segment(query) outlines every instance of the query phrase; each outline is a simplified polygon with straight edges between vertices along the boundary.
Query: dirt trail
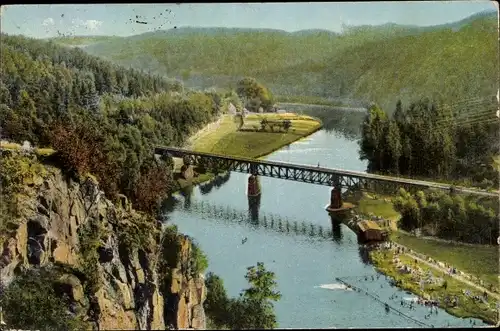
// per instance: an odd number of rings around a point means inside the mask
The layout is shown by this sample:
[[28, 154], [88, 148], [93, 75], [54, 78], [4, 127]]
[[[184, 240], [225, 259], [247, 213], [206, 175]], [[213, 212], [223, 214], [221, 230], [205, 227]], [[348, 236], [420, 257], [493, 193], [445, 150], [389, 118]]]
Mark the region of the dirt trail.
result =
[[217, 130], [223, 120], [225, 115], [220, 115], [216, 122], [212, 122], [208, 124], [203, 128], [187, 139], [184, 148], [188, 149], [192, 149], [195, 142], [195, 141], [199, 139], [205, 135], [210, 133], [213, 131]]

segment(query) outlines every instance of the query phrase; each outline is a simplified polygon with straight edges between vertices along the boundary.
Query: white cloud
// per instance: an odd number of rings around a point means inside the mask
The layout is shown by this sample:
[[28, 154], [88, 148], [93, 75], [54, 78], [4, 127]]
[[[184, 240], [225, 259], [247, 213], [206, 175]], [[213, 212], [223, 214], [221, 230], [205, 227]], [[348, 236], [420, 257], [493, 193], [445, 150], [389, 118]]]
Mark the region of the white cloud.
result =
[[42, 24], [43, 26], [47, 26], [54, 25], [55, 23], [53, 19], [54, 18], [49, 18], [51, 17], [47, 18], [44, 20], [43, 20]]
[[82, 27], [83, 27], [89, 30], [94, 31], [98, 30], [99, 28], [103, 23], [102, 21], [94, 20], [86, 20], [84, 21], [80, 19], [76, 19], [72, 20], [72, 23], [75, 28]]

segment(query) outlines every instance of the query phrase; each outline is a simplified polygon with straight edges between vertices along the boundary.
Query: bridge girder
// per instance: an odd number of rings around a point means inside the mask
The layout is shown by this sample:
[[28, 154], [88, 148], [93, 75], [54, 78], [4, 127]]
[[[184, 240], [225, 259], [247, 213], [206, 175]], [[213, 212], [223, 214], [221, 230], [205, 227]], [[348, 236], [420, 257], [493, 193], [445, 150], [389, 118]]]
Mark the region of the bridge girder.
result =
[[314, 170], [290, 168], [285, 166], [261, 164], [257, 162], [245, 161], [226, 159], [222, 159], [218, 157], [194, 155], [185, 155], [191, 165], [201, 166], [210, 169], [215, 168], [219, 170], [225, 170], [274, 178], [285, 179], [290, 179], [299, 182], [310, 183], [319, 185], [330, 186], [338, 185], [341, 187], [352, 187], [355, 185], [367, 186], [364, 179], [350, 176], [340, 175], [331, 175], [319, 170]]
[[[445, 184], [422, 181], [402, 178], [334, 169], [322, 168], [306, 165], [287, 164], [282, 162], [259, 160], [197, 152], [176, 148], [170, 148], [156, 147], [155, 154], [166, 154], [172, 157], [176, 157], [185, 158], [191, 165], [202, 166], [213, 169], [231, 171], [275, 178], [279, 178], [320, 185], [329, 186], [335, 186], [343, 188], [380, 192], [381, 190], [389, 194], [397, 192], [401, 187], [410, 192], [433, 188], [449, 191], [451, 187]], [[469, 188], [454, 187], [456, 192], [461, 192], [486, 196], [498, 197], [498, 192], [474, 191]]]

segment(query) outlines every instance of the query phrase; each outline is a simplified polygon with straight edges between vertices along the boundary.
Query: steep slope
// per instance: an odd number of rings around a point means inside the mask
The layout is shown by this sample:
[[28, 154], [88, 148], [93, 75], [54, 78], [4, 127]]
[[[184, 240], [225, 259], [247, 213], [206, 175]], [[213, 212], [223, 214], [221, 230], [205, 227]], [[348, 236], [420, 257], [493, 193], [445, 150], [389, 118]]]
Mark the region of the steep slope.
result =
[[[69, 296], [71, 303], [67, 306], [70, 313], [90, 322], [95, 329], [164, 329], [166, 324], [180, 328], [205, 328], [205, 320], [202, 306], [206, 293], [202, 276], [192, 270], [193, 258], [190, 239], [171, 231], [162, 237], [160, 223], [148, 215], [134, 211], [123, 195], [121, 205], [116, 206], [100, 191], [98, 183], [91, 177], [75, 178], [48, 162], [40, 162], [35, 154], [23, 154], [16, 151], [1, 150], [2, 173], [3, 193], [9, 192], [17, 198], [6, 228], [2, 222], [0, 272], [3, 286], [11, 283], [18, 274], [31, 269], [52, 268], [58, 276], [59, 287]], [[4, 306], [4, 316], [8, 317], [20, 313], [10, 311], [8, 306]], [[38, 308], [43, 309], [42, 302]]]
[[495, 95], [498, 88], [498, 57], [497, 30], [493, 20], [489, 17], [477, 19], [456, 31], [450, 28], [426, 32], [419, 35], [405, 36], [386, 40], [370, 42], [347, 50], [340, 56], [333, 58], [325, 69], [323, 82], [328, 86], [346, 87], [345, 91], [339, 91], [339, 94], [346, 94], [369, 101], [376, 101], [392, 111], [398, 98], [406, 103], [421, 96], [428, 96], [452, 103], [464, 99]]
[[[179, 86], [156, 75], [148, 75], [136, 70], [123, 68], [89, 55], [78, 49], [69, 49], [50, 42], [2, 34], [0, 90], [0, 118], [2, 138], [14, 142], [28, 141], [38, 147], [53, 147], [56, 151], [46, 148], [50, 157], [41, 161], [40, 156], [30, 153], [23, 155], [11, 150], [2, 150], [0, 157], [0, 277], [1, 302], [5, 321], [23, 329], [54, 330], [56, 326], [32, 324], [35, 311], [25, 304], [33, 305], [54, 318], [72, 316], [81, 323], [90, 323], [96, 329], [160, 329], [169, 324], [183, 328], [204, 328], [203, 305], [204, 282], [196, 265], [196, 257], [190, 240], [172, 230], [161, 233], [159, 223], [152, 215], [159, 199], [165, 197], [172, 183], [171, 169], [167, 163], [153, 158], [152, 151], [154, 144], [179, 144], [194, 130], [202, 126], [219, 112], [215, 95], [200, 93], [181, 94], [176, 91]], [[67, 304], [53, 305], [59, 299], [50, 297], [39, 302], [22, 286], [7, 286], [4, 297], [4, 285], [20, 285], [27, 274], [29, 286], [41, 270], [50, 270], [56, 274], [45, 281], [57, 281], [53, 288], [69, 297]], [[21, 313], [30, 314], [29, 318], [16, 319]], [[48, 308], [42, 306], [44, 300], [53, 304]]]
[[[375, 101], [391, 112], [399, 98], [406, 103], [422, 96], [434, 97], [449, 103], [480, 96], [495, 95], [498, 88], [497, 76], [498, 68], [498, 52], [496, 22], [491, 16], [480, 17], [464, 25], [458, 30], [447, 28], [430, 30], [422, 33], [372, 41], [346, 48], [326, 61], [308, 61], [295, 66], [268, 72], [261, 72], [261, 80], [268, 83], [271, 88], [282, 90], [284, 94], [298, 94], [302, 93], [332, 97], [360, 100], [366, 102]], [[307, 83], [294, 85], [298, 82]]]
[[289, 33], [277, 30], [267, 30], [194, 28], [162, 31], [126, 38], [112, 39], [85, 47], [85, 51], [111, 60], [124, 65], [151, 70], [160, 74], [184, 79], [189, 86], [204, 87], [215, 85], [231, 86], [242, 76], [253, 76], [270, 86], [277, 95], [308, 95], [378, 102], [391, 107], [398, 98], [408, 100], [421, 95], [434, 95], [436, 91], [448, 102], [482, 95], [489, 95], [496, 89], [497, 53], [497, 13], [491, 11], [477, 14], [457, 22], [427, 27], [403, 26], [389, 23], [381, 26], [346, 27], [342, 34], [325, 31], [311, 30]]

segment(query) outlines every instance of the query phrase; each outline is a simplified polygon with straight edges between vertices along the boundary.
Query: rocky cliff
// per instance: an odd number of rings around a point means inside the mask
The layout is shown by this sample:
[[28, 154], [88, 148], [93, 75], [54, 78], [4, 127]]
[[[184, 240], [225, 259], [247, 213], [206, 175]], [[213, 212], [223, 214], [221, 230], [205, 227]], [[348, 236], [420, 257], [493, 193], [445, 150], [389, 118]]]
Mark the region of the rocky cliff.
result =
[[[16, 211], [8, 222], [8, 231], [3, 231], [1, 241], [0, 275], [3, 284], [7, 285], [20, 271], [37, 266], [52, 266], [59, 270], [61, 288], [71, 299], [72, 305], [68, 309], [88, 320], [94, 329], [147, 329], [184, 328], [205, 329], [205, 318], [202, 304], [207, 294], [201, 274], [193, 274], [190, 238], [175, 234], [170, 244], [162, 237], [162, 224], [149, 216], [133, 210], [125, 197], [121, 197], [121, 205], [115, 205], [105, 197], [96, 180], [90, 175], [77, 178], [67, 175], [56, 166], [40, 162], [35, 154], [21, 155], [17, 152], [3, 150], [1, 155], [16, 171], [18, 191], [15, 195]], [[167, 255], [175, 257], [167, 260], [163, 257]]]

